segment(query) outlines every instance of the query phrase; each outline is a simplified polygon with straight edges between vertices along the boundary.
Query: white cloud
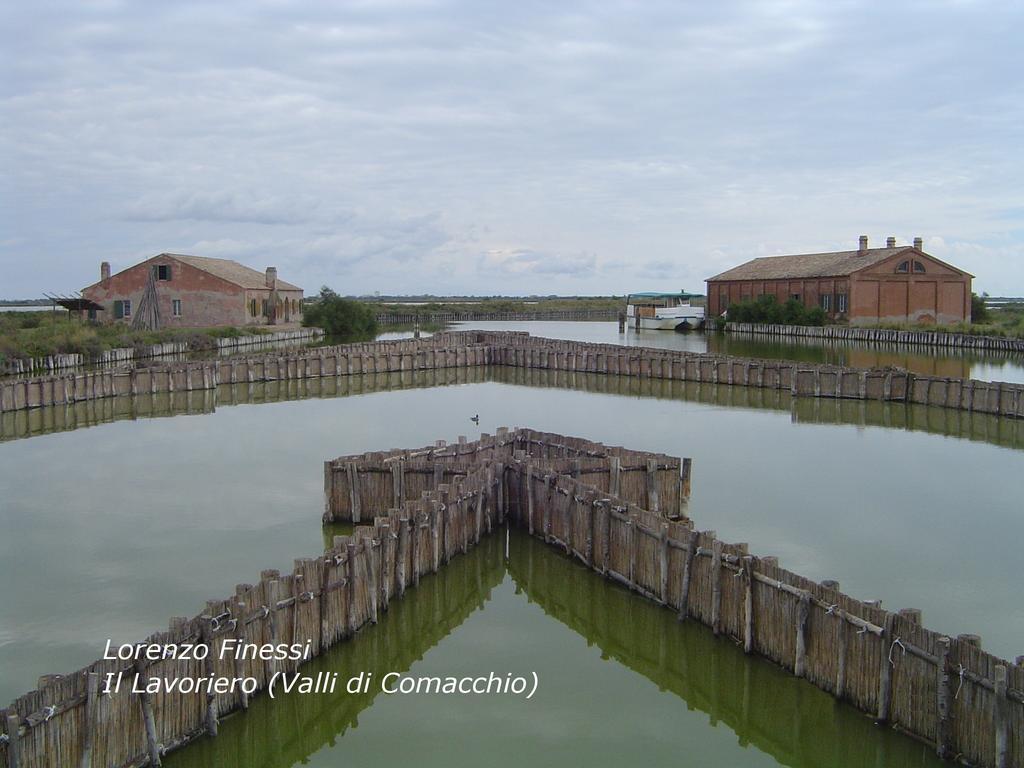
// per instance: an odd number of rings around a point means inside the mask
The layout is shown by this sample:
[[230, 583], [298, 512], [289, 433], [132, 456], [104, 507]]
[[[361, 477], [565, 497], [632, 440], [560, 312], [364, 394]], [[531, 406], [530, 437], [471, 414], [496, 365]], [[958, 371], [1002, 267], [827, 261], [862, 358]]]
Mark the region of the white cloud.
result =
[[978, 274], [977, 286], [1024, 294], [1024, 174], [1018, 128], [1024, 121], [1024, 92], [1014, 51], [1024, 9], [1014, 3], [947, 3], [923, 13], [911, 0], [879, 6], [787, 0], [686, 5], [674, 2], [480, 6], [469, 2], [255, 3], [228, 0], [224, 3], [11, 5], [5, 15], [0, 48], [6, 75], [0, 83], [0, 216], [3, 295], [79, 288], [93, 279], [97, 261], [186, 248], [293, 267], [307, 284], [343, 283], [353, 290], [451, 289], [479, 292], [623, 292], [634, 283], [697, 286], [708, 276], [754, 255], [839, 248], [859, 234], [942, 237], [945, 257]]

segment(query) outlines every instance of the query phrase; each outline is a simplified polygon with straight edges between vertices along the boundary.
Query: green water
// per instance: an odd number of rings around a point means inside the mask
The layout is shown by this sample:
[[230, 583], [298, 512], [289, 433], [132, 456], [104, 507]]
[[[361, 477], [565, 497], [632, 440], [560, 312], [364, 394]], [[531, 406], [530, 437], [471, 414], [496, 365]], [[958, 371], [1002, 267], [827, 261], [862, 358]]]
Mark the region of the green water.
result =
[[765, 661], [747, 657], [730, 640], [716, 640], [708, 629], [693, 623], [680, 625], [672, 612], [643, 601], [517, 531], [511, 532], [505, 557], [505, 531], [498, 531], [467, 556], [459, 556], [436, 576], [427, 578], [371, 626], [308, 665], [308, 673], [337, 672], [343, 680], [371, 672], [375, 681], [392, 671], [412, 676], [538, 675], [539, 684], [533, 698], [505, 695], [384, 694], [374, 682], [369, 693], [300, 694], [254, 700], [248, 713], [225, 720], [216, 739], [206, 738], [165, 760], [169, 768], [285, 768], [292, 765], [538, 765], [817, 766], [940, 766], [928, 747], [872, 724], [872, 720]]
[[[1019, 508], [1024, 440], [1020, 423], [940, 409], [791, 398], [788, 393], [498, 368], [223, 387], [215, 392], [118, 399], [4, 415], [0, 423], [0, 578], [11, 587], [0, 601], [0, 701], [31, 689], [40, 673], [69, 672], [99, 657], [106, 639], [132, 643], [254, 578], [265, 568], [289, 569], [293, 559], [322, 551], [322, 461], [346, 453], [419, 445], [519, 424], [694, 459], [691, 513], [700, 528], [709, 528], [812, 578], [835, 578], [854, 596], [883, 599], [886, 608], [921, 607], [927, 626], [949, 633], [978, 632], [991, 651], [1010, 658], [1023, 652], [1024, 618], [1015, 571], [1024, 524]], [[220, 739], [172, 758], [210, 765], [290, 765], [303, 758], [320, 765], [445, 761], [450, 764], [642, 761], [673, 764], [914, 765], [929, 759], [924, 747], [870, 726], [870, 721], [762, 662], [751, 661], [698, 628], [678, 628], [671, 616], [514, 535], [506, 563], [500, 536], [472, 556], [393, 607], [380, 624], [316, 663], [347, 669], [539, 671], [542, 687], [534, 700], [383, 696], [254, 704], [252, 713], [225, 721]], [[236, 757], [231, 742], [256, 745]], [[441, 620], [434, 607], [452, 599]]]

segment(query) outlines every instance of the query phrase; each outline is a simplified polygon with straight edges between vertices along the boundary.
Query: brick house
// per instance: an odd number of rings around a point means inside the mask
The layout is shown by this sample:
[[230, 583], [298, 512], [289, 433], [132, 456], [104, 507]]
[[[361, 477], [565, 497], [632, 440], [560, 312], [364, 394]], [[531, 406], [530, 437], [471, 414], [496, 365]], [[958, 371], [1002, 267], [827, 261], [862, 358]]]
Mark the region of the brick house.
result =
[[821, 306], [832, 320], [843, 320], [855, 324], [891, 323], [948, 324], [970, 321], [972, 275], [923, 252], [921, 238], [915, 238], [913, 246], [896, 246], [894, 237], [889, 237], [885, 248], [869, 248], [867, 236], [861, 236], [858, 250], [757, 258], [707, 279], [708, 313], [711, 317], [719, 316], [732, 302], [754, 299], [763, 294], [774, 295], [780, 303], [794, 297], [808, 307]]
[[[277, 268], [269, 267], [263, 273], [231, 260], [166, 253], [162, 253], [111, 276], [109, 262], [101, 263], [100, 281], [83, 289], [82, 296], [104, 306], [105, 316], [97, 319], [140, 325], [140, 313], [145, 313], [148, 321], [141, 326], [151, 328], [197, 327], [261, 325], [300, 322], [303, 289], [277, 278]], [[91, 313], [90, 319], [96, 319], [96, 313]]]

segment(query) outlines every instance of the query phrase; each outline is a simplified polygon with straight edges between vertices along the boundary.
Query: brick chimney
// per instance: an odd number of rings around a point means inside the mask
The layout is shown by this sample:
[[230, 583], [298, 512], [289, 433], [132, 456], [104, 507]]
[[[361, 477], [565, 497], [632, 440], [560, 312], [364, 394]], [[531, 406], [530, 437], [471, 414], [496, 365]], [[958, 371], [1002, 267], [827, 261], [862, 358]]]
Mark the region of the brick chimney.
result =
[[923, 239], [920, 237], [915, 237], [913, 241], [913, 247], [919, 251], [923, 251]]
[[865, 253], [868, 249], [868, 235], [861, 235], [859, 239], [859, 253]]
[[265, 277], [266, 286], [271, 289], [275, 289], [277, 280], [277, 271], [276, 267], [267, 267], [266, 270], [266, 279]]
[[109, 279], [111, 275], [111, 270], [110, 263], [106, 261], [102, 261], [100, 267], [100, 272], [101, 282]]
[[886, 247], [890, 249], [895, 248], [896, 244], [896, 238], [893, 236], [888, 236], [886, 243]]

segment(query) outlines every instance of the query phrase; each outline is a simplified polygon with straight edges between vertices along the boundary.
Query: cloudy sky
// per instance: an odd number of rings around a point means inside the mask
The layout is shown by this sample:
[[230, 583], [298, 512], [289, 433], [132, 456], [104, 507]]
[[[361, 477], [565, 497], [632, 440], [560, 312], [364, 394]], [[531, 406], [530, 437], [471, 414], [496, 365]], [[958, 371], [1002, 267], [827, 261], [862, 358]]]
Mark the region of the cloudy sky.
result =
[[232, 258], [259, 269], [276, 264], [282, 277], [315, 292], [324, 283], [343, 293], [620, 293], [631, 290], [703, 289], [704, 278], [753, 256], [853, 248], [861, 232], [880, 245], [890, 233], [904, 243], [921, 234], [929, 251], [978, 275], [974, 286], [994, 294], [1024, 295], [1024, 6], [1017, 0], [630, 2], [447, 2], [439, 0], [140, 2], [9, 2], [0, 11], [0, 299], [73, 291], [96, 280], [101, 259], [119, 269], [162, 250]]

